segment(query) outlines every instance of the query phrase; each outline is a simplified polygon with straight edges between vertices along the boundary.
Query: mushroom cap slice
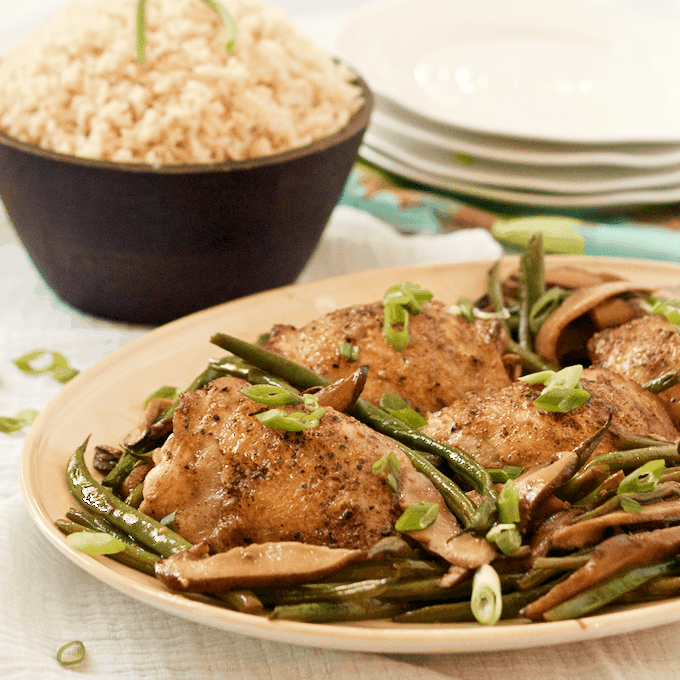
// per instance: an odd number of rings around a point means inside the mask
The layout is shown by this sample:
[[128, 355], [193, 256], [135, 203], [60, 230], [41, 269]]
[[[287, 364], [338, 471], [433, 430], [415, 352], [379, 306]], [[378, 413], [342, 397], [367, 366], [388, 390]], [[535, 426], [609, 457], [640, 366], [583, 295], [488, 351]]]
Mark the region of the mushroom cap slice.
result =
[[334, 572], [348, 564], [366, 558], [366, 551], [359, 550], [332, 548], [295, 542], [270, 542], [234, 548], [228, 551], [208, 556], [204, 554], [207, 548], [200, 544], [187, 550], [181, 551], [156, 563], [155, 576], [172, 590], [199, 593], [213, 593], [231, 589], [297, 583], [317, 580]]
[[[593, 286], [578, 289], [565, 300], [550, 316], [542, 326], [536, 338], [535, 347], [538, 354], [546, 360], [556, 365], [560, 365], [561, 359], [570, 347], [566, 344], [569, 326], [579, 318], [588, 313], [602, 303], [623, 293], [630, 292], [636, 292], [643, 293], [647, 292], [637, 284], [625, 281], [612, 281]], [[585, 349], [585, 342], [588, 338], [584, 338], [583, 346]]]

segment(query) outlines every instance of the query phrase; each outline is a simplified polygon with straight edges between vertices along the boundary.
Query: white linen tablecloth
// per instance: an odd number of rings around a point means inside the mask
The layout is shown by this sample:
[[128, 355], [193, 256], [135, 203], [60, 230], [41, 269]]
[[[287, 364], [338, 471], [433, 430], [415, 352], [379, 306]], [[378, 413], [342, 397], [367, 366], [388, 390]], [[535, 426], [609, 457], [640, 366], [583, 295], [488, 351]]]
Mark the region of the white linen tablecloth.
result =
[[[433, 655], [386, 655], [340, 652], [282, 644], [219, 631], [162, 612], [126, 596], [80, 570], [56, 550], [41, 533], [29, 515], [20, 492], [19, 463], [25, 432], [0, 435], [0, 678], [38, 680], [74, 677], [155, 680], [181, 679], [270, 680], [475, 680], [500, 677], [504, 680], [585, 679], [610, 680], [666, 680], [680, 677], [680, 623], [590, 642], [514, 651]], [[24, 376], [11, 361], [29, 350], [41, 348], [62, 352], [76, 368], [83, 371], [120, 346], [148, 332], [147, 328], [109, 322], [79, 313], [55, 297], [32, 268], [21, 246], [17, 243], [0, 205], [0, 415], [13, 415], [26, 408], [42, 409], [62, 386], [46, 376]], [[337, 208], [320, 245], [302, 278], [308, 280], [364, 268], [412, 263], [497, 257], [501, 250], [485, 231], [461, 232], [444, 236], [399, 237], [390, 227], [350, 208]], [[64, 0], [0, 0], [0, 50]], [[283, 0], [292, 13], [316, 12], [304, 26], [333, 26], [336, 12], [363, 4], [360, 0]], [[88, 653], [85, 664], [68, 669], [60, 667], [55, 658], [60, 645], [75, 639], [83, 640]], [[654, 12], [678, 12], [676, 0], [640, 0]], [[622, 4], [635, 4], [633, 0], [621, 0]], [[333, 21], [324, 20], [324, 11]]]
[[[85, 573], [60, 554], [41, 533], [29, 515], [19, 489], [19, 460], [25, 433], [0, 434], [0, 678], [38, 680], [67, 677], [120, 678], [162, 680], [170, 678], [248, 680], [384, 680], [395, 678], [414, 680], [473, 680], [502, 677], [506, 680], [533, 680], [578, 678], [656, 680], [680, 677], [680, 624], [584, 643], [516, 651], [436, 655], [377, 655], [331, 651], [259, 640], [216, 630], [162, 612], [138, 602]], [[62, 352], [76, 369], [84, 370], [106, 355], [149, 329], [92, 318], [77, 312], [56, 298], [39, 278], [6, 222], [0, 224], [0, 415], [13, 415], [25, 408], [43, 408], [61, 387], [48, 376], [25, 376], [11, 362], [31, 349], [43, 348]], [[368, 215], [347, 208], [336, 209], [320, 245], [303, 278], [310, 279], [356, 269], [413, 262], [457, 260], [500, 256], [500, 247], [483, 231], [460, 232], [444, 236], [403, 237]], [[85, 642], [88, 662], [74, 669], [60, 668], [55, 655], [61, 645], [77, 638]]]

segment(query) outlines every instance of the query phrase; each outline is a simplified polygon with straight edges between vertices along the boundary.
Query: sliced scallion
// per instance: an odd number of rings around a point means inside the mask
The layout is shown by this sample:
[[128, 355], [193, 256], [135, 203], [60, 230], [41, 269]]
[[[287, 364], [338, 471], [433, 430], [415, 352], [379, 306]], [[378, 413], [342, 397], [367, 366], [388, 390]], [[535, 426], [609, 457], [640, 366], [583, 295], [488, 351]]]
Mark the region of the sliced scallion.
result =
[[359, 348], [355, 345], [348, 342], [340, 342], [338, 348], [338, 354], [343, 357], [349, 360], [354, 362], [358, 361]]
[[421, 502], [408, 506], [404, 512], [395, 523], [395, 529], [400, 532], [419, 531], [428, 527], [434, 523], [438, 516], [439, 507], [437, 503], [421, 501]]
[[506, 465], [501, 468], [494, 468], [486, 469], [493, 483], [499, 483], [503, 484], [509, 480], [517, 479], [524, 471], [524, 467], [513, 465]]
[[656, 488], [665, 469], [665, 462], [662, 458], [646, 462], [625, 477], [620, 483], [617, 489], [617, 494], [634, 493], [643, 493], [651, 491]]
[[15, 416], [14, 417], [6, 416], [0, 416], [0, 432], [7, 434], [9, 434], [21, 431], [25, 427], [31, 425], [37, 417], [39, 413], [36, 409], [24, 409]]
[[304, 431], [318, 426], [321, 419], [325, 413], [325, 410], [320, 408], [310, 413], [300, 412], [296, 412], [288, 413], [281, 409], [273, 409], [254, 415], [258, 420], [268, 427], [274, 429], [280, 429], [288, 431]]
[[82, 663], [85, 659], [86, 654], [85, 647], [82, 641], [78, 640], [74, 640], [63, 645], [57, 652], [56, 658], [60, 665], [67, 667], [73, 666]]
[[491, 565], [486, 564], [479, 567], [474, 573], [470, 606], [475, 619], [481, 624], [486, 625], [493, 625], [499, 621], [502, 613], [502, 597], [500, 579], [496, 571]]
[[408, 346], [409, 340], [408, 328], [409, 314], [422, 314], [422, 302], [432, 299], [433, 295], [430, 291], [410, 282], [404, 282], [392, 286], [386, 291], [383, 297], [384, 318], [384, 333], [385, 337], [392, 347], [398, 351], [402, 351]]
[[513, 480], [510, 479], [504, 483], [503, 487], [499, 493], [497, 502], [500, 522], [503, 524], [515, 523], [520, 521], [519, 499], [519, 495], [514, 486]]
[[386, 392], [381, 396], [380, 403], [380, 407], [411, 427], [417, 429], [426, 426], [428, 421], [414, 409], [409, 406], [408, 402], [398, 395], [390, 392]]
[[121, 540], [109, 534], [101, 532], [83, 531], [67, 535], [66, 540], [70, 547], [90, 555], [106, 555], [121, 552], [125, 549], [126, 544]]
[[270, 406], [281, 406], [302, 401], [300, 397], [285, 389], [280, 387], [266, 384], [258, 384], [247, 387], [240, 390], [242, 394], [255, 402]]
[[491, 528], [486, 534], [486, 538], [489, 542], [493, 543], [505, 554], [511, 555], [516, 552], [521, 546], [522, 540], [519, 531], [514, 523], [506, 523], [502, 524], [498, 524]]
[[398, 474], [400, 467], [399, 461], [398, 460], [393, 452], [375, 462], [372, 466], [372, 474], [379, 474], [386, 473], [385, 481], [393, 491], [398, 492]]
[[544, 370], [521, 377], [520, 380], [532, 384], [541, 384], [545, 385], [544, 389], [533, 403], [539, 408], [548, 411], [566, 413], [586, 403], [590, 397], [589, 393], [580, 386], [580, 379], [584, 368], [580, 365], [573, 365], [556, 372], [551, 370]]
[[[66, 383], [78, 374], [78, 371], [70, 366], [68, 361], [62, 353], [46, 350], [34, 350], [14, 360], [14, 364], [23, 372], [31, 375], [50, 374], [52, 378], [61, 383]], [[41, 362], [45, 357], [49, 357], [49, 363], [41, 367]]]

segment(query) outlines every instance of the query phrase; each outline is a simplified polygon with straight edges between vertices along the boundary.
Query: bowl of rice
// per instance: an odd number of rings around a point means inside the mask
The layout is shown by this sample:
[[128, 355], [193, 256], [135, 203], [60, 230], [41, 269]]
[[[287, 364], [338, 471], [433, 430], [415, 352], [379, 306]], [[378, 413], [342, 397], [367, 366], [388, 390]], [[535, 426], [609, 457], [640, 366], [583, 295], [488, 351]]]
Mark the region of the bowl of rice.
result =
[[280, 11], [255, 0], [150, 0], [142, 6], [135, 0], [90, 0], [71, 4], [52, 21], [3, 54], [0, 63], [0, 195], [17, 234], [39, 273], [59, 297], [85, 313], [130, 323], [159, 324], [238, 297], [294, 282], [313, 252], [354, 163], [374, 102], [369, 88], [357, 74], [299, 33]]

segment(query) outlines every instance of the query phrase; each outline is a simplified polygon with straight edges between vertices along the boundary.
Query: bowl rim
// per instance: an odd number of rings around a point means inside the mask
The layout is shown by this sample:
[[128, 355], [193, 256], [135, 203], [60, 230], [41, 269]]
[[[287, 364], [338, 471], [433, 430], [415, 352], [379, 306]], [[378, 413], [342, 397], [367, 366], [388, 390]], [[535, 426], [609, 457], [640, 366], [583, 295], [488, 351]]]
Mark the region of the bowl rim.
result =
[[127, 162], [81, 157], [56, 151], [42, 147], [35, 143], [22, 141], [9, 135], [0, 127], [0, 146], [8, 147], [28, 154], [54, 161], [78, 166], [137, 173], [162, 174], [195, 174], [246, 170], [283, 163], [324, 151], [351, 138], [356, 134], [367, 127], [375, 102], [374, 94], [367, 83], [355, 70], [350, 68], [353, 78], [348, 82], [360, 88], [361, 105], [352, 115], [343, 127], [331, 134], [304, 145], [281, 152], [238, 161], [234, 160], [208, 163], [151, 164], [140, 162]]

